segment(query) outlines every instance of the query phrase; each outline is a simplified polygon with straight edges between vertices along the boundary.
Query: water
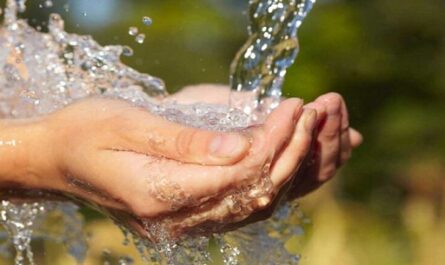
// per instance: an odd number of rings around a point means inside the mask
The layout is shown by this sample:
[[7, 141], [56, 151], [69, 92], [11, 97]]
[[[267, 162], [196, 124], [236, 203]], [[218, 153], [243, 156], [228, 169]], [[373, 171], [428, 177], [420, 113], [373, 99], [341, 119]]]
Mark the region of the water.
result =
[[297, 32], [303, 21], [312, 8], [316, 0], [249, 0], [249, 39], [238, 53], [232, 63], [230, 80], [232, 89], [231, 102], [232, 106], [241, 109], [251, 116], [253, 120], [260, 120], [280, 103], [282, 87], [287, 70], [294, 62], [299, 50], [299, 44], [297, 36]]
[[143, 33], [138, 34], [135, 38], [136, 42], [140, 44], [143, 44], [145, 40], [146, 35]]
[[138, 28], [133, 26], [131, 27], [130, 27], [128, 32], [130, 36], [135, 36], [137, 35], [139, 30], [138, 29]]
[[0, 205], [0, 223], [8, 233], [8, 237], [2, 236], [1, 254], [6, 255], [10, 254], [6, 251], [11, 244], [16, 250], [15, 259], [15, 264], [19, 265], [28, 263], [34, 264], [33, 257], [33, 253], [31, 249], [31, 239], [40, 239], [49, 240], [64, 244], [67, 250], [80, 264], [86, 256], [87, 246], [83, 230], [83, 222], [78, 212], [78, 207], [72, 203], [62, 202], [48, 202], [42, 203], [38, 202], [26, 203], [15, 203], [7, 201], [2, 201]]
[[[4, 33], [0, 38], [0, 113], [11, 118], [25, 118], [47, 114], [85, 97], [100, 96], [124, 99], [168, 120], [199, 128], [224, 131], [247, 127], [260, 112], [266, 113], [275, 106], [279, 100], [281, 85], [286, 69], [294, 61], [298, 48], [296, 31], [313, 2], [281, 1], [275, 0], [251, 1], [251, 13], [250, 38], [235, 60], [231, 77], [232, 87], [241, 93], [251, 93], [250, 100], [240, 102], [236, 92], [232, 96], [232, 105], [242, 109], [200, 104], [186, 106], [173, 103], [159, 105], [157, 100], [168, 96], [162, 80], [149, 75], [140, 73], [120, 62], [120, 55], [129, 56], [134, 54], [129, 46], [101, 46], [88, 36], [82, 36], [65, 32], [62, 18], [56, 14], [51, 15], [48, 26], [49, 32], [43, 33], [31, 28], [25, 21], [17, 19], [17, 14], [26, 10], [25, 0], [8, 0], [5, 12]], [[269, 220], [222, 235], [215, 235], [214, 238], [184, 235], [180, 240], [172, 237], [170, 231], [178, 224], [186, 221], [198, 224], [203, 223], [209, 218], [207, 213], [179, 218], [166, 217], [158, 220], [140, 220], [144, 225], [145, 229], [156, 244], [135, 235], [127, 227], [121, 227], [146, 260], [163, 264], [209, 264], [211, 257], [208, 251], [209, 242], [216, 242], [227, 265], [248, 264], [297, 264], [299, 257], [288, 252], [284, 245], [287, 240], [302, 233], [301, 227], [289, 222], [292, 211], [297, 211], [291, 205], [282, 206]], [[24, 260], [32, 261], [31, 239], [50, 233], [42, 232], [44, 220], [55, 214], [62, 216], [63, 233], [45, 238], [66, 244], [69, 252], [80, 262], [84, 259], [87, 248], [82, 236], [82, 221], [76, 213], [76, 206], [70, 203], [50, 202], [16, 203], [3, 201], [0, 211], [2, 219], [1, 223], [9, 233], [9, 239], [16, 249], [16, 264], [23, 264]], [[226, 195], [218, 207], [232, 211], [242, 210], [245, 205], [269, 192], [270, 181], [267, 169], [251, 187]], [[182, 205], [187, 194], [159, 198], [175, 205]], [[175, 184], [156, 181], [153, 188], [174, 190]], [[131, 260], [121, 257], [122, 264], [132, 264]], [[144, 25], [151, 26], [151, 21], [143, 18]], [[18, 64], [27, 69], [25, 74], [18, 68]], [[119, 216], [114, 214], [113, 219], [119, 223]], [[213, 227], [208, 233], [219, 231]], [[264, 26], [273, 30], [264, 30]]]
[[151, 26], [152, 24], [153, 23], [151, 18], [147, 16], [144, 16], [142, 20], [143, 24], [147, 26]]

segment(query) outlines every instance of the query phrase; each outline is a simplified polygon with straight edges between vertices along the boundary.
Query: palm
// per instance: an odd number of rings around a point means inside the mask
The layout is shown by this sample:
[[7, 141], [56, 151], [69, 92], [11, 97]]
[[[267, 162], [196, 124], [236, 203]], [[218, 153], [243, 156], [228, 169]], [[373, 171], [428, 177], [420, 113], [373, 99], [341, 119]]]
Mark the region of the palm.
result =
[[[300, 197], [315, 189], [334, 176], [337, 168], [349, 160], [352, 148], [356, 147], [361, 144], [362, 136], [355, 130], [349, 128], [348, 112], [345, 103], [340, 95], [334, 93], [330, 93], [320, 97], [315, 101], [308, 104], [307, 107], [315, 109], [317, 113], [318, 124], [317, 135], [315, 135], [313, 144], [309, 154], [301, 166], [293, 161], [293, 157], [284, 153], [275, 159], [282, 161], [280, 164], [289, 167], [293, 167], [293, 171], [295, 175], [289, 196], [290, 199]], [[187, 104], [199, 102], [204, 102], [212, 104], [229, 104], [230, 90], [227, 86], [206, 84], [207, 85], [190, 86], [171, 96], [166, 100]]]
[[[247, 154], [240, 153], [235, 160], [221, 161], [217, 163], [213, 160], [200, 161], [194, 156], [188, 157], [186, 152], [197, 149], [190, 145], [190, 140], [197, 134], [198, 146], [208, 147], [206, 136], [220, 133], [193, 129], [172, 123], [122, 101], [103, 99], [91, 99], [74, 104], [49, 116], [48, 121], [59, 138], [54, 141], [60, 143], [60, 162], [62, 179], [69, 182], [63, 189], [69, 193], [107, 209], [119, 219], [125, 218], [126, 222], [140, 233], [147, 234], [141, 226], [143, 220], [152, 221], [167, 218], [171, 235], [179, 235], [185, 232], [202, 231], [205, 224], [216, 223], [222, 226], [239, 222], [256, 212], [270, 206], [283, 186], [291, 180], [294, 168], [298, 168], [310, 147], [312, 129], [306, 130], [304, 124], [308, 119], [302, 110], [302, 102], [298, 100], [289, 100], [282, 103], [278, 109], [271, 114], [263, 125], [244, 130], [242, 134], [251, 140]], [[266, 176], [270, 176], [271, 185], [269, 190], [263, 189], [260, 196], [244, 196], [242, 205], [236, 209], [227, 199], [242, 188], [254, 186]], [[152, 141], [155, 136], [161, 141]], [[177, 141], [185, 138], [185, 142]], [[208, 154], [201, 153], [206, 158]], [[209, 227], [203, 230], [213, 230]], [[293, 164], [288, 163], [289, 158]]]

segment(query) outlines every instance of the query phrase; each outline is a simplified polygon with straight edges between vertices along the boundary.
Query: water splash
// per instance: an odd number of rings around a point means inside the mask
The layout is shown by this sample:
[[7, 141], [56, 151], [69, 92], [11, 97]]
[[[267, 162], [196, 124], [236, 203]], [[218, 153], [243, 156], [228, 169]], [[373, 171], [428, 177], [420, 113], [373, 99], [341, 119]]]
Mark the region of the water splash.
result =
[[137, 35], [139, 30], [138, 29], [138, 28], [133, 26], [129, 28], [128, 33], [130, 36], [135, 36]]
[[145, 40], [146, 36], [144, 33], [142, 33], [138, 34], [135, 38], [135, 41], [140, 44], [143, 44]]
[[[52, 14], [48, 25], [49, 34], [42, 33], [30, 27], [25, 21], [17, 19], [17, 13], [25, 11], [25, 0], [7, 0], [4, 23], [6, 31], [0, 38], [0, 97], [0, 112], [9, 118], [23, 118], [43, 115], [57, 110], [79, 99], [92, 96], [104, 96], [125, 99], [171, 121], [196, 127], [224, 131], [247, 127], [251, 122], [248, 115], [234, 108], [201, 104], [185, 106], [174, 103], [158, 104], [156, 100], [167, 95], [163, 82], [159, 79], [146, 74], [142, 74], [120, 62], [120, 56], [132, 54], [131, 48], [123, 46], [101, 46], [88, 36], [81, 36], [65, 32], [62, 18], [56, 14]], [[298, 257], [287, 252], [283, 245], [289, 236], [271, 236], [278, 229], [284, 233], [289, 233], [289, 225], [284, 225], [289, 216], [281, 213], [290, 207], [286, 206], [271, 219], [261, 224], [256, 224], [225, 235], [216, 236], [227, 265], [244, 264], [260, 264], [266, 260], [269, 264], [296, 264]], [[143, 220], [146, 229], [157, 244], [132, 234], [132, 241], [146, 260], [160, 264], [209, 264], [210, 256], [208, 251], [209, 237], [184, 237], [179, 240], [171, 240], [168, 227], [176, 221], [168, 218], [160, 221], [150, 220]], [[25, 250], [28, 259], [32, 261], [32, 253], [29, 246], [31, 239], [38, 235], [39, 226], [37, 221], [55, 212], [61, 213], [67, 231], [78, 231], [77, 236], [54, 237], [67, 245], [69, 252], [81, 262], [85, 258], [86, 244], [79, 237], [82, 226], [81, 220], [76, 217], [76, 208], [71, 204], [40, 202], [31, 205], [43, 210], [33, 215], [24, 215], [31, 211], [28, 204], [13, 204], [5, 202], [5, 210], [12, 214], [4, 220], [17, 220], [17, 224], [29, 223], [25, 230], [18, 231], [16, 227], [8, 228], [8, 223], [3, 224], [13, 236], [19, 235], [21, 252], [17, 252], [16, 264], [21, 264]], [[244, 207], [248, 207], [249, 202], [267, 193], [270, 186], [270, 180], [265, 172], [252, 187], [227, 196], [219, 207], [228, 211], [238, 211]], [[296, 46], [285, 46], [278, 55], [296, 55]], [[252, 9], [278, 3], [273, 1], [251, 1]], [[260, 98], [262, 102], [269, 95], [276, 99], [276, 93], [262, 92]], [[270, 49], [277, 49], [277, 38], [270, 39]], [[270, 58], [271, 52], [255, 53], [258, 58], [262, 56]], [[280, 246], [277, 254], [270, 253], [271, 246]], [[277, 57], [277, 61], [284, 60], [287, 66], [293, 59]], [[254, 74], [240, 71], [248, 80]], [[252, 85], [247, 87], [247, 91], [260, 91]], [[279, 90], [278, 81], [273, 81], [273, 89]], [[281, 69], [279, 77], [284, 77], [285, 70]], [[276, 15], [277, 9], [272, 8], [270, 12]], [[232, 81], [237, 80], [238, 75], [232, 75]], [[253, 23], [250, 31], [256, 32]], [[270, 75], [259, 78], [267, 80]], [[248, 102], [249, 107], [256, 103]], [[25, 74], [19, 67], [26, 69]], [[295, 3], [291, 1], [283, 4]]]
[[[27, 260], [30, 264], [34, 264], [33, 253], [31, 247], [31, 240], [38, 238], [63, 243], [69, 253], [74, 256], [80, 265], [86, 257], [87, 246], [83, 232], [83, 221], [78, 212], [78, 207], [72, 203], [60, 202], [51, 202], [15, 203], [8, 201], [1, 201], [0, 208], [0, 223], [9, 234], [2, 246], [3, 249], [7, 249], [9, 245], [13, 245], [16, 251], [15, 260], [15, 265], [21, 265], [26, 263]], [[59, 226], [55, 227], [54, 222], [49, 225], [44, 224], [55, 217]]]
[[143, 24], [147, 26], [151, 26], [153, 22], [151, 18], [147, 16], [144, 16], [142, 20]]
[[238, 53], [232, 63], [230, 80], [232, 89], [231, 100], [231, 105], [242, 110], [252, 116], [253, 121], [260, 120], [280, 103], [282, 94], [281, 89], [287, 70], [294, 62], [299, 50], [299, 44], [297, 36], [297, 32], [303, 21], [312, 8], [316, 0], [249, 0], [249, 39]]

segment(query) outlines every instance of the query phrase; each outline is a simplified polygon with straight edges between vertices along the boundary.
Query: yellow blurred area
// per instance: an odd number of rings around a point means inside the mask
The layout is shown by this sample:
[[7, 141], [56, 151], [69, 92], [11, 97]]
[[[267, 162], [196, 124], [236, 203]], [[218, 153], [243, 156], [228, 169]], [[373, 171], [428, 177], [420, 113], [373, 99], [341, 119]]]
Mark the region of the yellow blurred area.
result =
[[[412, 196], [403, 207], [402, 222], [401, 226], [394, 229], [385, 219], [377, 216], [368, 210], [366, 206], [354, 203], [343, 202], [335, 199], [329, 191], [322, 191], [308, 199], [313, 204], [310, 213], [313, 223], [313, 229], [302, 249], [303, 260], [301, 265], [329, 265], [333, 264], [352, 265], [372, 265], [376, 264], [387, 265], [433, 265], [445, 264], [445, 253], [443, 249], [445, 245], [445, 220], [443, 207], [439, 212], [434, 208], [438, 206], [429, 199], [421, 196]], [[395, 236], [402, 231], [407, 231], [407, 235], [399, 237]]]

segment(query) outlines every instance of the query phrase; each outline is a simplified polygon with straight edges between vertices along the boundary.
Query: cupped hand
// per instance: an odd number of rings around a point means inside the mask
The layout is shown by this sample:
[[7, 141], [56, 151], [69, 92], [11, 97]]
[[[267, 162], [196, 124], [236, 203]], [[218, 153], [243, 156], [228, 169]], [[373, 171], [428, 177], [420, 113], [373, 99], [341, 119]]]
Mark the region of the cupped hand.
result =
[[52, 183], [59, 183], [58, 189], [92, 201], [98, 204], [129, 211], [141, 216], [154, 216], [170, 210], [171, 206], [161, 200], [161, 196], [169, 197], [169, 191], [165, 190], [163, 194], [159, 194], [149, 185], [167, 182], [171, 179], [182, 177], [182, 173], [195, 179], [194, 186], [185, 188], [192, 197], [225, 190], [230, 183], [222, 180], [212, 185], [204, 185], [205, 172], [197, 172], [192, 168], [205, 165], [210, 168], [235, 164], [246, 156], [250, 147], [249, 138], [239, 133], [221, 133], [195, 129], [170, 122], [147, 111], [124, 101], [100, 98], [82, 100], [50, 115], [42, 120], [51, 140], [53, 162], [48, 165], [57, 165], [57, 170], [51, 168], [51, 172], [57, 172], [57, 179]]
[[[265, 211], [269, 211], [281, 195], [291, 189], [293, 197], [303, 194], [322, 183], [331, 177], [332, 171], [324, 171], [320, 169], [332, 167], [332, 163], [338, 166], [348, 158], [354, 137], [337, 128], [345, 129], [345, 118], [329, 118], [329, 102], [337, 102], [334, 95], [322, 97], [319, 102], [303, 107], [302, 101], [297, 99], [286, 100], [268, 117], [264, 124], [238, 132], [222, 133], [195, 129], [176, 124], [151, 114], [145, 110], [123, 101], [100, 98], [87, 99], [71, 105], [42, 119], [39, 123], [39, 128], [45, 128], [45, 148], [35, 174], [43, 176], [32, 188], [58, 191], [71, 197], [79, 198], [91, 205], [98, 205], [138, 233], [151, 238], [147, 224], [162, 221], [173, 237], [186, 233], [222, 231], [241, 225]], [[184, 90], [168, 99], [184, 103], [200, 91], [201, 101], [212, 103], [222, 103], [210, 100], [217, 90], [219, 101], [228, 90], [215, 87], [199, 87]], [[265, 186], [251, 195], [248, 191], [259, 185]], [[315, 141], [319, 142], [319, 149], [311, 148]], [[310, 185], [301, 182], [309, 179]], [[346, 110], [342, 104], [340, 112]], [[338, 137], [339, 144], [333, 144]], [[343, 142], [348, 137], [350, 142]], [[209, 95], [207, 99], [201, 95]]]
[[[284, 102], [274, 111], [263, 125], [237, 132], [222, 133], [195, 129], [170, 122], [147, 111], [123, 101], [103, 98], [92, 98], [80, 101], [39, 120], [38, 127], [44, 130], [39, 159], [39, 165], [34, 170], [36, 176], [40, 176], [32, 188], [58, 192], [105, 209], [139, 233], [150, 237], [143, 221], [168, 219], [170, 233], [176, 236], [189, 231], [204, 230], [205, 224], [214, 223], [223, 225], [241, 221], [255, 212], [268, 207], [284, 185], [292, 179], [292, 168], [283, 169], [277, 166], [286, 149], [292, 149], [292, 161], [302, 161], [309, 151], [313, 128], [316, 122], [316, 113], [312, 110], [303, 110], [302, 100], [292, 99]], [[259, 178], [271, 179], [271, 187], [263, 190], [261, 196], [250, 196], [240, 208], [228, 207], [227, 198], [235, 193], [258, 183]]]
[[[333, 177], [337, 172], [337, 170], [349, 160], [353, 149], [359, 146], [363, 141], [362, 136], [359, 132], [352, 128], [350, 128], [348, 111], [344, 100], [341, 95], [334, 93], [328, 93], [317, 98], [316, 100], [305, 105], [304, 108], [315, 110], [317, 114], [315, 133], [312, 146], [309, 154], [301, 166], [292, 154], [297, 152], [289, 148], [280, 158], [279, 163], [276, 164], [276, 170], [282, 170], [289, 173], [289, 167], [294, 170], [295, 178], [292, 184], [291, 191], [287, 194], [290, 200], [303, 196], [319, 187]], [[230, 99], [230, 90], [227, 86], [221, 85], [204, 84], [204, 85], [189, 86], [168, 98], [167, 101], [175, 101], [179, 103], [188, 104], [196, 103], [198, 101], [204, 101], [211, 104], [228, 104]]]

